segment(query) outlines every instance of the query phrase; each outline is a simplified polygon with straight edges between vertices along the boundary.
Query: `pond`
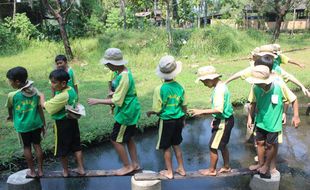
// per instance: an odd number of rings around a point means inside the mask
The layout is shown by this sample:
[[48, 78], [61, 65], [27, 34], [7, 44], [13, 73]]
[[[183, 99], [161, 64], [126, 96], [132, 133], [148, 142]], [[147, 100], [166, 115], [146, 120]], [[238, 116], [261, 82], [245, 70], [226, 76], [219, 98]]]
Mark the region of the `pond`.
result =
[[[303, 189], [310, 189], [310, 154], [309, 150], [310, 138], [310, 131], [308, 127], [310, 123], [310, 116], [305, 116], [307, 99], [299, 95], [301, 121], [300, 128], [296, 129], [288, 125], [284, 127], [283, 134], [283, 144], [280, 145], [278, 157], [278, 168], [281, 174], [280, 190]], [[209, 163], [209, 154], [208, 143], [211, 133], [210, 123], [212, 118], [208, 117], [188, 121], [186, 126], [183, 131], [183, 143], [181, 144], [186, 170], [191, 171], [208, 167]], [[86, 190], [108, 190], [131, 189], [130, 177], [96, 177], [98, 178], [44, 179], [41, 180], [42, 190], [63, 189]], [[247, 167], [254, 162], [255, 151], [252, 144], [245, 143], [246, 123], [246, 118], [242, 108], [235, 110], [235, 125], [233, 129], [228, 147], [230, 152], [231, 168], [243, 168]], [[250, 176], [244, 176], [240, 177], [216, 178], [205, 178], [181, 180], [162, 181], [162, 190], [174, 189], [183, 190], [193, 189], [197, 190], [212, 189], [249, 189]], [[137, 135], [136, 138], [138, 153], [141, 164], [145, 170], [149, 170], [158, 171], [164, 168], [164, 162], [162, 152], [155, 150], [157, 139], [157, 129], [147, 131], [142, 135]], [[84, 162], [87, 169], [115, 169], [121, 167], [121, 163], [115, 151], [110, 143], [106, 143], [84, 150]], [[61, 170], [60, 163], [50, 163], [45, 166], [45, 170]], [[2, 175], [0, 182], [0, 189], [6, 189], [6, 175]], [[222, 160], [220, 156], [218, 167], [222, 166]], [[173, 165], [176, 166], [176, 161], [173, 157]], [[293, 115], [290, 111], [288, 119]]]

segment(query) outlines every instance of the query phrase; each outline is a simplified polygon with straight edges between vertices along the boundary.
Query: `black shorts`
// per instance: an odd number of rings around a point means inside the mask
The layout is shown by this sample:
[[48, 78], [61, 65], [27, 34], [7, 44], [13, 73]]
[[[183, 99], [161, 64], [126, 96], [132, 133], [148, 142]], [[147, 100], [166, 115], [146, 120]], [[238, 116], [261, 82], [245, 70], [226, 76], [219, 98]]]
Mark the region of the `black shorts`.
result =
[[214, 119], [213, 123], [212, 134], [211, 138], [209, 142], [209, 147], [210, 149], [223, 150], [229, 142], [231, 131], [234, 125], [234, 117], [232, 116], [224, 120], [218, 119]]
[[56, 120], [56, 127], [54, 128], [55, 132], [55, 150], [54, 155], [60, 157], [66, 156], [71, 152], [76, 152], [82, 150], [82, 148], [80, 142], [80, 134], [78, 122], [76, 119], [71, 119], [65, 118], [61, 120]]
[[164, 120], [159, 120], [159, 136], [157, 144], [156, 149], [162, 149], [164, 150], [174, 145], [179, 145], [182, 141], [183, 140], [182, 135], [182, 130], [184, 126], [184, 121], [185, 117], [182, 117], [178, 119]]
[[265, 130], [258, 127], [256, 127], [256, 133], [255, 140], [258, 141], [266, 141], [267, 144], [277, 144], [282, 143], [282, 134], [281, 130], [280, 132], [270, 132]]
[[136, 125], [127, 126], [120, 124], [116, 122], [115, 122], [112, 133], [111, 132], [110, 138], [111, 140], [116, 142], [119, 143], [125, 143], [129, 142], [130, 139], [135, 135], [136, 131], [137, 130]]
[[40, 144], [41, 140], [41, 136], [40, 136], [42, 128], [39, 128], [29, 132], [21, 133], [20, 134], [22, 141], [24, 149], [26, 147], [31, 147], [31, 144], [36, 144], [36, 145]]

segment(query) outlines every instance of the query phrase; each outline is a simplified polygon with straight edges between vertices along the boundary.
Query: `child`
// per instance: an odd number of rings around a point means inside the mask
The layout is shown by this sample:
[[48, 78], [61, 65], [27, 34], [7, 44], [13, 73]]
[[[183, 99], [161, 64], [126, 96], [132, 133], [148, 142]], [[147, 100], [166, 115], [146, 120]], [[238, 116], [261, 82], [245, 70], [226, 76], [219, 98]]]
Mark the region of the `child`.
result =
[[[292, 122], [296, 128], [300, 121], [298, 113], [298, 105], [296, 96], [290, 91], [284, 83], [275, 81], [270, 75], [269, 68], [263, 65], [259, 65], [252, 68], [251, 76], [245, 80], [254, 85], [250, 93], [249, 98], [251, 105], [251, 109], [248, 117], [247, 126], [251, 128], [252, 120], [252, 116], [255, 108], [258, 110], [255, 118], [256, 132], [257, 151], [259, 164], [250, 166], [250, 170], [257, 170], [262, 178], [271, 178], [270, 169], [275, 169], [275, 166], [270, 165], [276, 160], [278, 145], [281, 139], [279, 138], [282, 131], [282, 118], [284, 106], [284, 102], [289, 101], [293, 106], [294, 115], [292, 119]], [[258, 61], [270, 61], [263, 57]], [[266, 154], [266, 160], [263, 158]]]
[[[70, 78], [68, 82], [68, 86], [72, 87], [75, 91], [77, 95], [78, 93], [78, 82], [74, 73], [73, 69], [70, 67], [69, 67], [66, 56], [64, 55], [57, 55], [55, 58], [55, 62], [57, 70], [58, 69], [62, 69], [66, 71], [69, 74]], [[53, 94], [54, 96], [54, 91]]]
[[164, 80], [164, 83], [157, 87], [154, 92], [153, 101], [153, 111], [146, 112], [149, 118], [152, 114], [158, 115], [160, 119], [159, 122], [159, 137], [156, 149], [162, 149], [164, 153], [165, 164], [167, 169], [160, 172], [160, 174], [170, 179], [174, 178], [173, 173], [173, 169], [172, 164], [171, 153], [170, 149], [172, 145], [178, 163], [178, 167], [175, 172], [185, 177], [186, 173], [183, 164], [182, 152], [180, 146], [181, 141], [182, 143], [182, 130], [184, 126], [185, 120], [186, 107], [185, 92], [183, 87], [179, 83], [174, 80], [175, 76], [181, 72], [182, 67], [181, 62], [175, 61], [174, 57], [168, 55], [161, 58], [156, 72], [157, 75]]
[[82, 148], [80, 142], [80, 134], [79, 127], [77, 119], [68, 119], [66, 113], [65, 106], [68, 105], [75, 107], [77, 100], [77, 95], [75, 91], [72, 87], [68, 86], [68, 82], [70, 79], [69, 74], [65, 70], [61, 69], [56, 69], [50, 73], [49, 78], [51, 82], [51, 86], [54, 91], [58, 93], [51, 99], [45, 102], [44, 94], [41, 94], [41, 103], [49, 114], [51, 114], [52, 119], [54, 119], [56, 124], [54, 129], [55, 133], [55, 150], [54, 155], [61, 158], [63, 169], [63, 176], [67, 178], [69, 174], [68, 163], [68, 155], [70, 151], [74, 152], [76, 159], [78, 167], [73, 171], [78, 173], [80, 175], [85, 175], [83, 163]]
[[231, 170], [229, 159], [229, 152], [227, 146], [230, 137], [231, 131], [234, 125], [233, 108], [230, 99], [230, 93], [226, 85], [222, 83], [220, 79], [221, 75], [217, 73], [215, 68], [212, 66], [206, 66], [198, 69], [198, 78], [196, 82], [200, 81], [206, 86], [210, 88], [214, 88], [211, 98], [212, 108], [210, 109], [190, 109], [189, 112], [190, 115], [195, 116], [206, 114], [211, 114], [214, 118], [211, 124], [212, 130], [212, 135], [209, 143], [210, 153], [210, 165], [209, 169], [203, 169], [198, 171], [202, 174], [209, 176], [216, 176], [217, 174], [216, 167], [218, 159], [218, 150], [220, 150], [222, 154], [224, 165], [218, 172], [223, 173], [230, 172]]
[[[112, 87], [116, 90], [115, 91], [111, 98], [103, 99], [99, 99], [89, 98], [87, 102], [91, 105], [101, 104], [110, 105], [115, 105], [114, 114], [114, 118], [115, 122], [112, 133], [110, 137], [111, 141], [119, 156], [123, 164], [123, 167], [115, 171], [115, 175], [125, 175], [134, 171], [140, 170], [140, 166], [138, 160], [135, 143], [133, 139], [134, 134], [137, 128], [137, 123], [140, 117], [140, 105], [138, 100], [136, 91], [135, 87], [135, 83], [131, 72], [125, 65], [128, 61], [123, 60], [123, 56], [121, 50], [114, 48], [110, 48], [105, 51], [104, 57], [101, 61], [101, 63], [108, 67], [112, 72], [117, 71], [117, 75], [114, 83]], [[131, 164], [129, 161], [125, 146], [126, 143], [128, 149], [131, 160]]]
[[12, 87], [17, 90], [8, 94], [8, 97], [6, 105], [8, 109], [9, 115], [8, 119], [13, 119], [14, 127], [16, 131], [20, 134], [23, 143], [24, 155], [29, 169], [31, 170], [27, 172], [27, 176], [33, 177], [37, 177], [32, 156], [31, 146], [32, 144], [35, 151], [38, 162], [38, 176], [41, 177], [43, 176], [43, 156], [42, 149], [40, 144], [41, 138], [40, 134], [42, 133], [45, 134], [45, 120], [42, 108], [40, 104], [40, 100], [37, 89], [33, 87], [33, 81], [27, 80], [28, 76], [26, 68], [20, 67], [14, 67], [7, 72], [7, 77]]

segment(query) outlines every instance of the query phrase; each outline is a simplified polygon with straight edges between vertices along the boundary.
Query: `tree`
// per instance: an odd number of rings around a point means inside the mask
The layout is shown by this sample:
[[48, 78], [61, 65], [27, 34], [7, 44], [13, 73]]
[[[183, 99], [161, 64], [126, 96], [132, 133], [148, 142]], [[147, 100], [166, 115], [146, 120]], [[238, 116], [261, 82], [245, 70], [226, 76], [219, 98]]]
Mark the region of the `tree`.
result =
[[74, 56], [73, 55], [70, 44], [68, 38], [67, 32], [65, 28], [67, 18], [66, 20], [66, 18], [68, 13], [72, 7], [75, 2], [75, 0], [69, 0], [69, 2], [68, 2], [64, 0], [54, 0], [53, 2], [53, 6], [54, 4], [55, 8], [53, 8], [52, 3], [47, 0], [42, 0], [42, 1], [44, 5], [47, 9], [50, 14], [53, 15], [54, 19], [56, 19], [59, 25], [59, 26], [61, 37], [63, 41], [64, 47], [69, 60], [73, 59]]
[[171, 47], [173, 43], [172, 34], [171, 27], [170, 14], [171, 16], [170, 4], [170, 0], [165, 0], [166, 4], [166, 28], [168, 36], [168, 46]]
[[123, 29], [126, 30], [126, 9], [125, 0], [119, 0], [120, 6], [121, 15], [123, 18]]

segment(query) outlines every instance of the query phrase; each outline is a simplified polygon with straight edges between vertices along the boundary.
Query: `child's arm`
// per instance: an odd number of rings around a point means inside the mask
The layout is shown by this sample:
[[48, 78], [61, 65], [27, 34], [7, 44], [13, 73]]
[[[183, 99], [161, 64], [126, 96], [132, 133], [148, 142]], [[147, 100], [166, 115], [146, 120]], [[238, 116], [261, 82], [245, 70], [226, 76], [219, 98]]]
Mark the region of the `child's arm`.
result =
[[251, 71], [250, 67], [247, 68], [242, 70], [234, 74], [223, 83], [227, 84], [230, 83], [230, 82], [239, 78], [245, 79], [246, 78], [251, 75]]
[[8, 110], [8, 114], [7, 121], [12, 121], [13, 117], [13, 112], [12, 107], [9, 107]]
[[282, 118], [282, 123], [283, 125], [286, 124], [286, 115], [289, 105], [289, 103], [285, 102], [284, 104]]
[[160, 113], [153, 111], [149, 111], [146, 113], [148, 118], [149, 117], [152, 115], [158, 115]]
[[221, 113], [221, 112], [215, 109], [189, 109], [187, 113], [191, 116], [193, 117], [197, 116], [202, 115], [214, 114]]
[[294, 61], [290, 60], [289, 59], [288, 63], [299, 66], [301, 68], [305, 68], [305, 65], [304, 64], [300, 64]]
[[46, 132], [46, 123], [44, 114], [43, 109], [41, 105], [38, 105], [38, 109], [40, 117], [43, 122], [43, 127], [41, 133], [42, 131], [43, 136], [45, 136]]
[[88, 98], [87, 102], [88, 102], [89, 105], [106, 104], [104, 105], [114, 105], [114, 103], [113, 103], [111, 98], [106, 99], [102, 99]]
[[290, 74], [284, 70], [283, 71], [283, 68], [281, 72], [284, 74], [282, 74], [284, 78], [285, 78], [292, 82], [298, 86], [300, 87], [304, 94], [305, 95], [309, 97], [310, 97], [310, 93], [306, 87], [296, 78], [291, 74]]
[[292, 126], [293, 124], [295, 128], [298, 128], [298, 126], [300, 122], [299, 114], [298, 105], [298, 101], [296, 97], [296, 100], [292, 102], [293, 112], [294, 114], [292, 118]]
[[78, 85], [76, 83], [74, 86], [74, 89], [77, 95], [78, 95]]
[[230, 83], [232, 81], [237, 79], [241, 77], [241, 71], [238, 72], [234, 74], [224, 82], [226, 84]]
[[250, 104], [250, 110], [249, 108], [247, 123], [247, 127], [251, 129], [252, 128], [253, 120], [254, 112], [256, 105], [256, 103], [254, 102]]

